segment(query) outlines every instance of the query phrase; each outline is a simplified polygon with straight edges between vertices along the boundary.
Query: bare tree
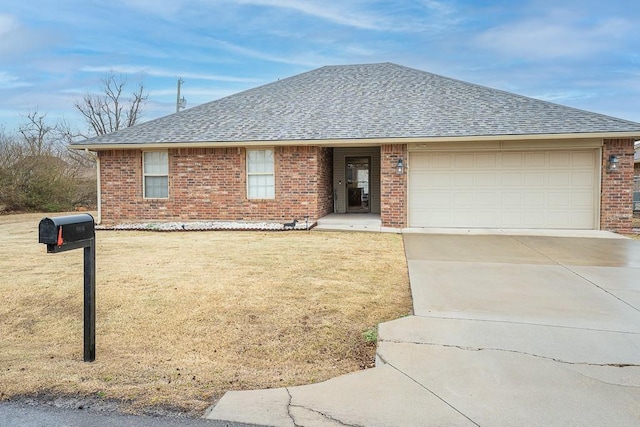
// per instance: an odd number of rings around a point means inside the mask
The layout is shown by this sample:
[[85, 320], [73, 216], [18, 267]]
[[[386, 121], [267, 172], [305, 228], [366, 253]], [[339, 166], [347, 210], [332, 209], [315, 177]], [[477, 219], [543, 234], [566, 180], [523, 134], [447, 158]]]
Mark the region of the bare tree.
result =
[[72, 153], [66, 145], [73, 136], [68, 125], [63, 123], [49, 124], [46, 120], [46, 115], [33, 111], [24, 116], [26, 120], [19, 128], [16, 136], [8, 135], [0, 128], [0, 210], [15, 211], [27, 210], [34, 211], [51, 211], [72, 209], [76, 206], [90, 206], [95, 204], [96, 190], [92, 158], [83, 153]]
[[88, 94], [80, 101], [75, 103], [76, 109], [83, 115], [89, 126], [91, 132], [96, 135], [102, 135], [135, 125], [142, 115], [144, 105], [149, 97], [142, 82], [127, 100], [123, 94], [127, 83], [126, 78], [111, 73], [101, 80], [104, 85], [102, 94], [98, 95]]
[[45, 120], [47, 114], [40, 114], [37, 110], [29, 113], [25, 116], [27, 122], [19, 126], [19, 132], [22, 136], [27, 150], [27, 155], [33, 156], [52, 155], [54, 150], [54, 142], [51, 137], [55, 130], [55, 126], [48, 125]]
[[23, 156], [23, 147], [17, 140], [15, 136], [7, 134], [4, 128], [0, 128], [0, 171], [10, 168], [13, 164]]

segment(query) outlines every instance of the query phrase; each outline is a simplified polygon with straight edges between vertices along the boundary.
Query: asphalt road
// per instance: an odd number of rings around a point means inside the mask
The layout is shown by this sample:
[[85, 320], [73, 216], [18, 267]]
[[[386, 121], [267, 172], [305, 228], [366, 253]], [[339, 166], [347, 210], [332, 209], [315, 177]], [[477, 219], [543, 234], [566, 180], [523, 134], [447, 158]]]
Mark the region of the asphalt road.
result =
[[45, 405], [38, 406], [7, 402], [0, 402], [0, 426], [7, 427], [17, 426], [22, 427], [83, 427], [87, 426], [98, 427], [110, 427], [114, 426], [129, 427], [171, 427], [175, 426], [196, 427], [255, 427], [255, 425], [202, 419], [142, 416], [124, 415], [112, 412], [99, 412], [88, 410], [58, 408]]

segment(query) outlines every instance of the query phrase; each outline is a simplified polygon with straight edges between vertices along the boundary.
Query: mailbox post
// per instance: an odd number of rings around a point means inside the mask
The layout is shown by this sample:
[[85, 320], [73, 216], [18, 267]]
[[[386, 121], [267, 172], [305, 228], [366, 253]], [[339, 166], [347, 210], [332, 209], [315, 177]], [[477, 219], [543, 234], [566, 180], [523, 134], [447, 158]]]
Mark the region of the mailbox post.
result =
[[47, 253], [57, 253], [75, 249], [84, 248], [84, 362], [91, 362], [95, 360], [95, 316], [96, 312], [95, 303], [95, 223], [93, 217], [88, 213], [50, 218], [43, 218], [39, 224], [39, 243], [47, 244]]

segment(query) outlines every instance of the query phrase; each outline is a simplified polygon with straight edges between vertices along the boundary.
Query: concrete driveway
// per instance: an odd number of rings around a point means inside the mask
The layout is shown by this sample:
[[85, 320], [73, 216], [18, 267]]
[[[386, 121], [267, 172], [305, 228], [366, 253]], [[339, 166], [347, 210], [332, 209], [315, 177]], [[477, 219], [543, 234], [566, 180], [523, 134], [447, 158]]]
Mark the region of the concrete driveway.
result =
[[[412, 288], [415, 316], [381, 326], [381, 334], [394, 339], [380, 343], [379, 356], [422, 384], [443, 400], [479, 425], [603, 425], [640, 425], [640, 242], [626, 239], [606, 239], [512, 236], [472, 236], [409, 234], [404, 238]], [[412, 362], [417, 359], [430, 360], [428, 370]], [[398, 351], [398, 347], [407, 347], [409, 342], [420, 344], [407, 351]]]
[[380, 325], [376, 368], [339, 377], [319, 384], [279, 389], [227, 393], [209, 414], [208, 418], [287, 426], [320, 425], [413, 426], [445, 425], [520, 426], [640, 426], [640, 241], [611, 238], [573, 238], [491, 235], [404, 234], [414, 305], [414, 315]]

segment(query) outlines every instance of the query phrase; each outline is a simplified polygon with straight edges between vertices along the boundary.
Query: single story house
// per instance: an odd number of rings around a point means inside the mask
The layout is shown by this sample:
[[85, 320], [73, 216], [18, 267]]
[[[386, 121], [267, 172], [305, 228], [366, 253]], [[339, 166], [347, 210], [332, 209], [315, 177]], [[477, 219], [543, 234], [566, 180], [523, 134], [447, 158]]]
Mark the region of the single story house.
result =
[[106, 223], [148, 220], [175, 220], [288, 221], [308, 217], [311, 223], [331, 213], [359, 214], [364, 212], [379, 214], [383, 227], [439, 227], [521, 229], [600, 229], [625, 232], [631, 229], [635, 141], [640, 138], [640, 124], [497, 90], [390, 63], [323, 67], [109, 134], [72, 144], [72, 148], [95, 151], [99, 160], [99, 217]]

